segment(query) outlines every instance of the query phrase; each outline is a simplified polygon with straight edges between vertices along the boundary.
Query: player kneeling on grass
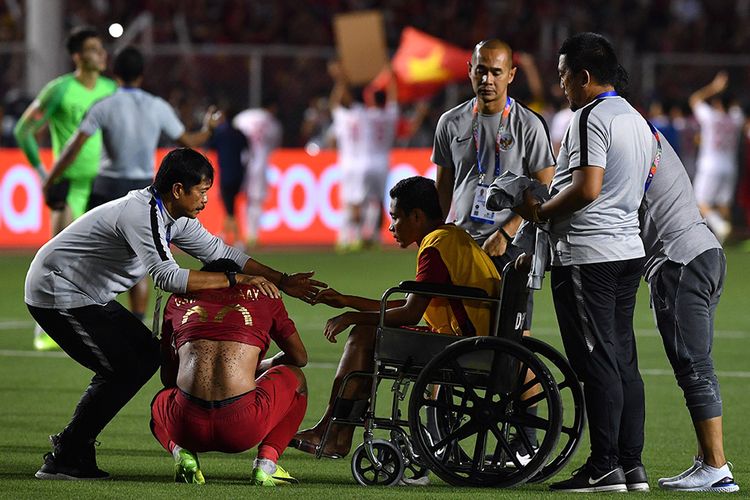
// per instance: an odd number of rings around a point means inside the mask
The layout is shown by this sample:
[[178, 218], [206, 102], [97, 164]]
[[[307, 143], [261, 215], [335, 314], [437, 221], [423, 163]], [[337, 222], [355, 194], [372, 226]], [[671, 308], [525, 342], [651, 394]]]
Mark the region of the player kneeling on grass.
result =
[[[440, 284], [448, 284], [481, 288], [491, 296], [497, 296], [500, 285], [500, 277], [491, 259], [464, 230], [452, 224], [445, 224], [434, 181], [423, 177], [411, 177], [401, 181], [391, 189], [390, 213], [392, 220], [389, 229], [400, 246], [405, 249], [413, 243], [418, 245], [416, 281]], [[324, 333], [329, 341], [334, 342], [337, 335], [353, 325], [335, 376], [328, 406], [322, 418], [313, 428], [299, 432], [291, 445], [307, 453], [316, 453], [321, 445], [322, 436], [333, 415], [334, 402], [344, 377], [354, 371], [373, 371], [375, 335], [381, 301], [341, 294], [330, 288], [319, 291], [314, 302], [339, 308], [350, 307], [358, 311], [349, 311], [328, 320]], [[411, 293], [406, 300], [389, 301], [385, 317], [386, 326], [416, 325], [423, 317], [429, 331], [458, 336], [488, 335], [490, 308], [487, 304], [457, 300], [436, 299]], [[341, 458], [349, 452], [355, 427], [349, 425], [333, 424], [327, 440], [323, 445], [322, 456], [329, 458]], [[342, 408], [351, 409], [352, 413], [365, 406], [369, 391], [368, 383], [359, 376], [347, 383], [340, 400], [336, 403], [337, 412]]]
[[[257, 286], [236, 284], [228, 288], [172, 295], [165, 310], [162, 340], [162, 360], [161, 377], [165, 387], [153, 399], [151, 427], [154, 436], [175, 458], [175, 482], [205, 483], [196, 452], [214, 451], [239, 453], [259, 445], [251, 476], [251, 484], [269, 486], [298, 482], [276, 463], [302, 422], [307, 407], [307, 391], [305, 378], [300, 368], [307, 363], [307, 353], [294, 324], [289, 317], [281, 299], [262, 294]], [[233, 273], [241, 271], [234, 262], [222, 259], [204, 266], [204, 271]], [[263, 359], [272, 339], [282, 351], [268, 359]]]

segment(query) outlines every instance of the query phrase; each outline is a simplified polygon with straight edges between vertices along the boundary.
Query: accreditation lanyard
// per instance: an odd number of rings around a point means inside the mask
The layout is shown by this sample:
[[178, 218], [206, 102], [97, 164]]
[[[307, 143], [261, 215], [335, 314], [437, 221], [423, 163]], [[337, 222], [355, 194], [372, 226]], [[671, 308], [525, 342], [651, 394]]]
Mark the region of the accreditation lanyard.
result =
[[[156, 338], [160, 338], [161, 328], [161, 323], [160, 319], [161, 311], [161, 304], [163, 296], [163, 290], [155, 285], [156, 294], [155, 305], [152, 324], [152, 337]], [[151, 192], [164, 219], [164, 215], [165, 209], [162, 201], [155, 189], [151, 188]], [[165, 224], [165, 237], [168, 247], [171, 242], [171, 224]]]
[[[501, 144], [512, 143], [510, 137], [506, 137], [506, 132], [511, 103], [510, 97], [507, 97], [505, 106], [503, 111], [496, 135], [495, 150], [494, 177], [498, 177], [501, 173], [500, 164], [500, 151], [508, 148], [501, 148]], [[472, 116], [472, 133], [477, 155], [477, 167], [479, 174], [479, 183], [484, 184], [484, 176], [487, 169], [481, 165], [480, 158], [480, 144], [478, 118], [478, 106], [475, 98]]]
[[659, 134], [656, 128], [647, 120], [646, 121], [649, 127], [656, 140], [657, 144], [657, 151], [655, 156], [650, 167], [646, 182], [645, 181], [644, 193], [648, 190], [658, 167], [662, 156], [662, 147]]

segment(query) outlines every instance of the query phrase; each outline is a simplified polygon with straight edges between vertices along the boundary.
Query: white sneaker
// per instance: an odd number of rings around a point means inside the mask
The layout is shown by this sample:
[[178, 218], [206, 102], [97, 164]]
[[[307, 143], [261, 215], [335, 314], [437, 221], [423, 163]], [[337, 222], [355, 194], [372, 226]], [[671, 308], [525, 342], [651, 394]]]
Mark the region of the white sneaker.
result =
[[702, 459], [696, 456], [693, 463], [690, 468], [675, 476], [663, 478], [658, 479], [658, 486], [662, 487], [664, 483], [677, 481], [689, 475], [694, 471], [702, 466]]
[[423, 476], [418, 478], [410, 478], [402, 477], [399, 481], [398, 486], [427, 486], [431, 483], [428, 475]]
[[735, 492], [739, 490], [739, 487], [734, 480], [728, 462], [718, 469], [702, 462], [700, 467], [696, 468], [690, 473], [683, 477], [675, 481], [667, 481], [659, 485], [663, 488], [671, 490], [688, 491], [719, 492]]

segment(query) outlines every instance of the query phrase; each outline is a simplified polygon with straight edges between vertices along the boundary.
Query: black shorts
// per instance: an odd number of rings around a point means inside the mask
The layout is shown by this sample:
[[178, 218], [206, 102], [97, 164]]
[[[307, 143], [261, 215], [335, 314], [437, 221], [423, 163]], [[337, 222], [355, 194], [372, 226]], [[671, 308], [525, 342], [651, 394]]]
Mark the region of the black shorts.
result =
[[233, 183], [229, 184], [220, 184], [220, 191], [223, 204], [227, 215], [230, 216], [234, 216], [235, 209], [234, 211], [235, 200], [239, 192], [241, 184], [239, 183]]
[[45, 200], [46, 205], [52, 210], [59, 211], [64, 210], [67, 204], [67, 198], [70, 187], [70, 181], [67, 179], [63, 179], [53, 184], [48, 191]]
[[94, 181], [87, 208], [89, 210], [108, 202], [122, 197], [132, 190], [142, 189], [151, 185], [153, 181], [152, 178], [132, 179], [122, 179], [103, 176], [97, 176]]

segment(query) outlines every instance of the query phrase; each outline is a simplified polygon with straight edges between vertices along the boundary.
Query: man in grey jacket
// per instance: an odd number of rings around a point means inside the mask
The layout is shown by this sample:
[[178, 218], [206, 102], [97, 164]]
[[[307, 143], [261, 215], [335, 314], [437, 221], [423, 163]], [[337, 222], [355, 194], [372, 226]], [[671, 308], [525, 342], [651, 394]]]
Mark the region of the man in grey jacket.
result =
[[[45, 463], [35, 476], [42, 479], [107, 479], [109, 475], [97, 467], [94, 449], [95, 438], [118, 412], [154, 374], [159, 365], [159, 345], [151, 331], [137, 318], [114, 299], [149, 273], [159, 289], [173, 293], [230, 287], [238, 283], [256, 285], [266, 295], [278, 298], [280, 290], [309, 302], [325, 284], [311, 279], [313, 273], [285, 274], [265, 266], [207, 232], [196, 218], [207, 202], [207, 193], [213, 182], [213, 167], [203, 155], [189, 148], [172, 150], [163, 160], [152, 185], [90, 211], [43, 246], [32, 261], [25, 283], [25, 302], [35, 320], [76, 361], [96, 373], [81, 398], [70, 422], [62, 432], [50, 437], [54, 452], [45, 454]], [[223, 258], [234, 260], [242, 269], [242, 273], [205, 272], [180, 268], [169, 249], [170, 242], [204, 263]]]

